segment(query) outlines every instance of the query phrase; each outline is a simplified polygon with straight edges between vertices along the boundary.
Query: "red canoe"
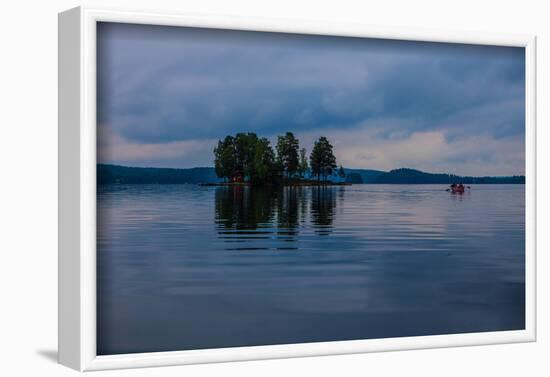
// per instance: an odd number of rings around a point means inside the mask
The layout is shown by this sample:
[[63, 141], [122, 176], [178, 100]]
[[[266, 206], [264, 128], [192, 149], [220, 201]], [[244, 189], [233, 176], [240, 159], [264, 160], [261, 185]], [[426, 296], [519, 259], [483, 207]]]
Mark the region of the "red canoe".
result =
[[464, 193], [465, 189], [465, 187], [463, 186], [457, 186], [455, 187], [451, 187], [451, 192], [454, 193]]

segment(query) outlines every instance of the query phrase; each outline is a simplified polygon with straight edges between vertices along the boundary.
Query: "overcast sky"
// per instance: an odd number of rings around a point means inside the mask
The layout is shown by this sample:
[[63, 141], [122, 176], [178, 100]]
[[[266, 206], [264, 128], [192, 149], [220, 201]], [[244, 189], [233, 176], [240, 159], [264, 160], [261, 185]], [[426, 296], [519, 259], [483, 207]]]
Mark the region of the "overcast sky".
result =
[[277, 135], [292, 130], [309, 152], [314, 140], [323, 135], [333, 143], [338, 163], [346, 167], [388, 170], [401, 167], [409, 167], [431, 172], [448, 172], [466, 175], [503, 175], [524, 174], [524, 147], [525, 81], [524, 50], [520, 48], [498, 47], [231, 31], [155, 26], [100, 23], [98, 27], [98, 162], [133, 166], [177, 167], [212, 166], [213, 149], [219, 138], [239, 132], [254, 132], [275, 142]]

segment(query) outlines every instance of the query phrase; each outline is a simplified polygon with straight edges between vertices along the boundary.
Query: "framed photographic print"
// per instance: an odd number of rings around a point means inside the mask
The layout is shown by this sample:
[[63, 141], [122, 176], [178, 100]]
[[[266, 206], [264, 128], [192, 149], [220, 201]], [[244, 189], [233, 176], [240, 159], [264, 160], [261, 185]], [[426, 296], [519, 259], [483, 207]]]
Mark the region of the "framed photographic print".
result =
[[81, 8], [59, 14], [59, 362], [78, 370], [92, 370], [531, 341], [535, 339], [535, 37], [386, 29], [359, 25], [165, 14]]

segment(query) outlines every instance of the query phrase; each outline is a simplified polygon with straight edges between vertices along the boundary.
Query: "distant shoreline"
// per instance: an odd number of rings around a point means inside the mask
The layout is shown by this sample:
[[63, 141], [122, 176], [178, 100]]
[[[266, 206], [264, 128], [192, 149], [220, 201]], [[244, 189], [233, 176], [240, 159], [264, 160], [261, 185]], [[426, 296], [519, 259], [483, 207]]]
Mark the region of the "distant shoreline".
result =
[[[346, 177], [342, 182], [337, 178], [333, 180], [329, 178], [329, 182], [319, 182], [313, 179], [306, 178], [301, 182], [287, 183], [286, 186], [309, 186], [328, 185], [367, 184], [435, 184], [449, 185], [453, 183], [476, 184], [525, 184], [525, 176], [521, 175], [511, 176], [485, 176], [481, 177], [467, 176], [460, 176], [452, 174], [423, 172], [415, 169], [402, 168], [389, 171], [383, 171], [367, 169], [357, 169], [345, 168]], [[208, 186], [228, 186], [216, 174], [214, 168], [202, 167], [184, 169], [172, 168], [155, 168], [133, 167], [105, 164], [97, 164], [97, 184], [204, 184]]]

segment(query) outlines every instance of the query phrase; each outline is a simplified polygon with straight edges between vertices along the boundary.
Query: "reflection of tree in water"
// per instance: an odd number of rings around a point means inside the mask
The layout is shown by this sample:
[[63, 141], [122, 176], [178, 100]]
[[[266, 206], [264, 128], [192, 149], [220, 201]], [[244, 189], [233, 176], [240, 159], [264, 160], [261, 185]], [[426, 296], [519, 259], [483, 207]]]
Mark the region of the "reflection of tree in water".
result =
[[229, 187], [217, 187], [215, 194], [215, 215], [218, 226], [225, 229], [253, 230], [264, 226], [272, 221], [274, 214], [275, 195], [271, 190], [257, 189], [239, 186], [233, 186]]
[[311, 188], [312, 189], [311, 198], [311, 218], [317, 233], [321, 235], [328, 235], [332, 231], [332, 227], [334, 215], [334, 211], [336, 207], [336, 195], [334, 187], [322, 186], [316, 186]]
[[298, 234], [297, 228], [301, 219], [303, 219], [303, 216], [301, 216], [307, 204], [307, 200], [304, 194], [303, 188], [288, 186], [277, 191], [277, 218], [278, 234], [283, 235], [294, 235]]
[[269, 228], [275, 228], [279, 239], [286, 241], [295, 241], [299, 232], [300, 224], [306, 224], [308, 211], [316, 232], [321, 235], [327, 235], [331, 233], [337, 200], [343, 200], [343, 190], [338, 190], [333, 187], [322, 186], [304, 187], [260, 188], [243, 186], [227, 186], [215, 188], [215, 220], [221, 234], [246, 232], [249, 236], [256, 233], [252, 231], [264, 228], [263, 234]]

